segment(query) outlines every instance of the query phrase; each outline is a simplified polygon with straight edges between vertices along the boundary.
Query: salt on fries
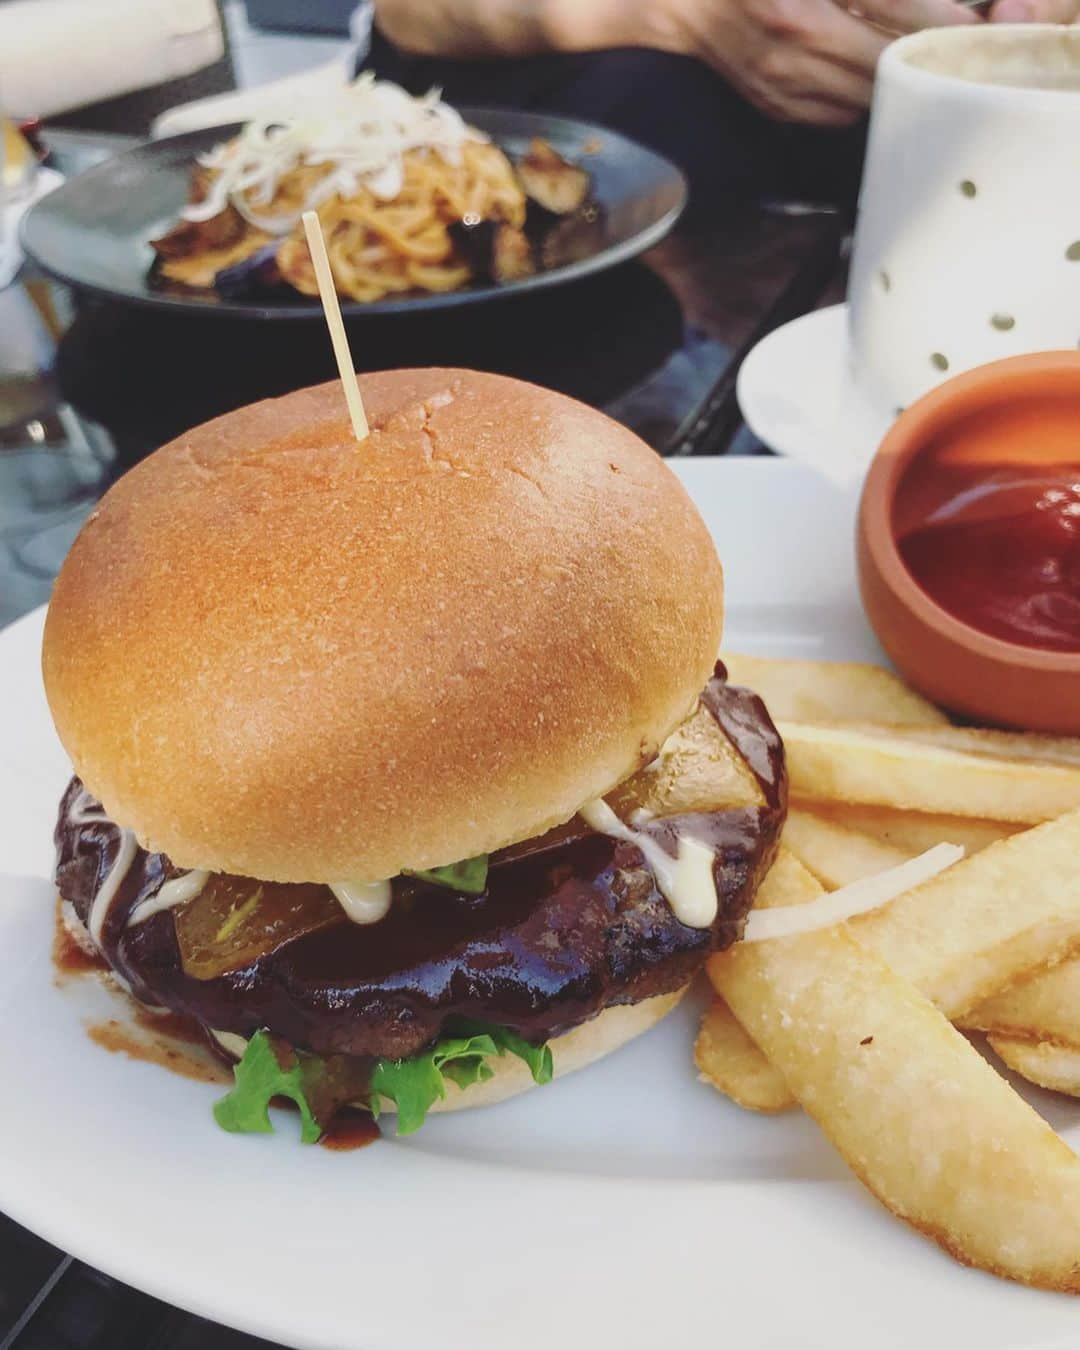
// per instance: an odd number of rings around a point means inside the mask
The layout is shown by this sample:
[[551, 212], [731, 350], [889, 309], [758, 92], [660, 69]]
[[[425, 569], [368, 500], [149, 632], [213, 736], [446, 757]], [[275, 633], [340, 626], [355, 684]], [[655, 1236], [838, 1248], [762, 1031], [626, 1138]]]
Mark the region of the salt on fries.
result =
[[[1029, 1284], [1072, 1292], [1080, 1291], [1080, 1160], [922, 995], [840, 927], [770, 942], [737, 946], [709, 960], [709, 977], [758, 1045], [781, 1072], [794, 1094], [864, 1183], [890, 1209], [964, 1261]], [[764, 906], [807, 902], [822, 888], [792, 855], [783, 853], [765, 881], [757, 901]]]
[[773, 1113], [801, 1101], [874, 1194], [965, 1262], [1041, 1287], [1080, 1293], [1080, 1161], [948, 1022], [986, 1034], [1004, 1065], [1041, 1087], [1080, 1095], [1080, 740], [955, 728], [890, 674], [867, 667], [726, 657], [732, 676], [762, 690], [785, 736], [793, 799], [781, 857], [759, 893], [757, 907], [808, 902], [894, 868], [946, 840], [962, 845], [970, 856], [889, 902], [838, 926], [738, 947], [709, 963], [717, 997], [703, 1020], [694, 1055], [702, 1076], [744, 1107]]

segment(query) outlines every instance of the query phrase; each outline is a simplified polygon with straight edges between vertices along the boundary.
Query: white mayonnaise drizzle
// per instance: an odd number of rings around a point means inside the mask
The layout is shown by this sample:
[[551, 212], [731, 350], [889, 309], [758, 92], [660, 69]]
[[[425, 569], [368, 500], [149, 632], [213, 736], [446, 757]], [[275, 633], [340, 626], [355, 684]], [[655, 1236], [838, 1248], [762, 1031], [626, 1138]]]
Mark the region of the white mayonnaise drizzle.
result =
[[[133, 831], [121, 829], [119, 851], [107, 876], [92, 903], [86, 928], [97, 946], [101, 947], [101, 935], [112, 903], [135, 858], [138, 846]], [[165, 882], [157, 892], [144, 900], [131, 911], [126, 926], [131, 927], [143, 922], [154, 914], [184, 903], [200, 893], [209, 877], [209, 872], [192, 870]], [[114, 824], [87, 790], [82, 787], [69, 808], [69, 820], [73, 825]]]
[[370, 924], [382, 920], [389, 911], [392, 898], [392, 886], [389, 879], [370, 883], [346, 881], [331, 883], [329, 887], [342, 906], [348, 918], [357, 924]]
[[111, 823], [103, 809], [83, 786], [79, 791], [71, 805], [69, 813], [69, 820], [76, 825], [83, 825], [95, 823]]
[[598, 799], [581, 808], [578, 813], [597, 832], [632, 844], [639, 848], [653, 872], [659, 887], [679, 921], [690, 927], [703, 928], [710, 926], [716, 918], [718, 902], [713, 873], [714, 852], [708, 846], [689, 836], [679, 837], [678, 858], [672, 858], [655, 839], [625, 824], [603, 799]]
[[121, 829], [119, 848], [111, 868], [91, 904], [87, 922], [87, 929], [96, 946], [102, 949], [102, 934], [109, 910], [120, 886], [134, 862], [138, 847], [134, 832], [128, 829]]
[[158, 891], [141, 901], [130, 913], [126, 926], [130, 928], [142, 923], [156, 913], [181, 905], [194, 898], [203, 890], [210, 875], [209, 871], [199, 870], [191, 870], [164, 883]]
[[[100, 949], [104, 927], [111, 905], [137, 854], [138, 846], [133, 830], [120, 829], [120, 848], [107, 875], [91, 904], [86, 927], [95, 945]], [[346, 881], [331, 884], [330, 888], [351, 921], [360, 924], [380, 922], [389, 911], [392, 899], [392, 883], [388, 880], [369, 883]], [[158, 913], [186, 903], [201, 893], [211, 875], [210, 871], [193, 869], [167, 881], [154, 893], [135, 906], [128, 916], [126, 927], [135, 927]], [[74, 799], [69, 811], [69, 820], [74, 824], [113, 823], [84, 787]]]
[[247, 1047], [248, 1039], [237, 1033], [222, 1031], [210, 1028], [210, 1033], [222, 1048], [238, 1060], [243, 1060]]
[[[210, 220], [230, 204], [255, 227], [280, 237], [291, 232], [303, 212], [336, 195], [349, 199], [364, 187], [381, 200], [392, 200], [400, 194], [404, 180], [403, 154], [414, 149], [430, 149], [451, 164], [459, 164], [464, 143], [488, 139], [471, 127], [432, 90], [422, 97], [413, 97], [402, 88], [366, 73], [345, 89], [296, 102], [290, 110], [249, 122], [234, 139], [219, 145], [198, 159], [200, 164], [216, 172], [203, 201], [185, 206], [182, 217], [195, 222]], [[265, 215], [256, 208], [271, 205], [282, 178], [299, 167], [329, 165], [329, 171], [310, 186], [303, 201], [290, 211]]]

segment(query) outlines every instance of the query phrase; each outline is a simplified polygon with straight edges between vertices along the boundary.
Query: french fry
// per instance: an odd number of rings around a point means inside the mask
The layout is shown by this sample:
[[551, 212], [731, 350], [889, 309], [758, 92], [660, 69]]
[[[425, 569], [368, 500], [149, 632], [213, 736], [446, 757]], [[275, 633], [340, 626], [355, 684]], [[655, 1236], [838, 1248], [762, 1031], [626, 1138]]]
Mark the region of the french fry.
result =
[[[859, 1177], [887, 1207], [963, 1261], [1034, 1286], [1080, 1292], [1080, 1160], [922, 995], [841, 928], [735, 948], [709, 959], [708, 970], [713, 985]], [[783, 852], [761, 888], [763, 903], [798, 903], [821, 892], [817, 882], [792, 855]]]
[[812, 726], [804, 723], [780, 722], [778, 726], [785, 743], [791, 795], [797, 801], [849, 802], [1031, 823], [1052, 819], [1080, 805], [1080, 767], [1057, 764], [1031, 764], [964, 752], [902, 739], [887, 728], [857, 731], [841, 726]]
[[1026, 763], [1044, 764], [1053, 763], [1080, 768], [1080, 737], [1059, 737], [1029, 733], [1016, 733], [990, 729], [950, 726], [911, 725], [882, 727], [859, 722], [849, 717], [851, 729], [877, 734], [884, 730], [902, 739], [961, 752]]
[[983, 1031], [998, 1036], [1031, 1041], [1045, 1041], [1080, 1052], [1080, 958], [1074, 956], [1049, 969], [1042, 970], [1020, 983], [978, 1005], [961, 1022], [965, 1028]]
[[896, 866], [905, 861], [913, 854], [831, 820], [798, 808], [790, 808], [783, 832], [783, 843], [829, 891]]
[[995, 842], [1026, 827], [1018, 823], [977, 819], [972, 817], [901, 810], [871, 805], [814, 803], [810, 809], [815, 815], [871, 836], [911, 856], [924, 852], [941, 842], [954, 842], [964, 847], [969, 856]]
[[1080, 1098], [1080, 1049], [1046, 1042], [1036, 1042], [1005, 1036], [988, 1037], [990, 1046], [1006, 1066], [1038, 1087]]
[[980, 1003], [1037, 970], [1061, 960], [1080, 943], [1080, 809], [1000, 841], [877, 910], [850, 921], [850, 930], [860, 943], [873, 949], [899, 975], [913, 984], [950, 1019], [961, 1018]]
[[723, 999], [716, 997], [703, 1017], [693, 1056], [702, 1082], [708, 1083], [741, 1107], [762, 1113], [775, 1114], [795, 1108], [798, 1104], [782, 1075], [751, 1038]]
[[702, 1081], [709, 1083], [744, 1108], [765, 1113], [774, 1113], [791, 1108], [795, 1102], [782, 1076], [762, 1053], [723, 1001], [717, 997], [704, 1015], [694, 1049], [694, 1059]]
[[[768, 1061], [723, 1001], [717, 998], [703, 1017], [695, 1049], [695, 1061], [702, 1077], [740, 1106], [761, 1112], [774, 1113], [793, 1108], [797, 1104], [781, 1074]], [[825, 820], [817, 819], [804, 811], [789, 811], [782, 842], [827, 889], [834, 889], [904, 862], [909, 855]]]
[[[756, 1044], [721, 997], [716, 997], [703, 1017], [693, 1055], [700, 1077], [739, 1105], [747, 1109], [770, 1114], [792, 1109], [798, 1104], [782, 1075]], [[762, 887], [759, 891], [754, 904], [765, 909], [771, 904], [798, 903], [815, 898], [821, 891], [820, 884], [800, 890]], [[786, 844], [790, 815], [781, 841]]]
[[[849, 931], [934, 1002], [946, 1016], [970, 1026], [1016, 1034], [1018, 1021], [1031, 1021], [1034, 1015], [1022, 1005], [1013, 1022], [1002, 1020], [988, 1026], [986, 1000], [1080, 948], [1080, 871], [1074, 862], [1080, 854], [1080, 811], [992, 845], [878, 910], [849, 921]], [[762, 1077], [764, 1070], [748, 1048], [724, 1070], [718, 1069], [719, 1048], [703, 1068], [724, 1092], [736, 1099], [753, 1096], [758, 1088], [738, 1086], [743, 1078]], [[1050, 1026], [1080, 1023], [1080, 1004], [1063, 999], [1053, 1000], [1053, 985], [1042, 1015], [1048, 1024], [1026, 1029], [1029, 1036], [1053, 1036]], [[782, 1109], [777, 1087], [770, 1089], [775, 1110]], [[756, 904], [767, 903], [768, 895], [763, 887]], [[1056, 1008], [1056, 1022], [1051, 1021], [1050, 1007]]]
[[907, 687], [898, 676], [879, 667], [866, 664], [764, 658], [722, 652], [732, 683], [747, 685], [763, 697], [773, 717], [806, 722], [855, 721], [933, 726], [949, 724], [942, 711]]

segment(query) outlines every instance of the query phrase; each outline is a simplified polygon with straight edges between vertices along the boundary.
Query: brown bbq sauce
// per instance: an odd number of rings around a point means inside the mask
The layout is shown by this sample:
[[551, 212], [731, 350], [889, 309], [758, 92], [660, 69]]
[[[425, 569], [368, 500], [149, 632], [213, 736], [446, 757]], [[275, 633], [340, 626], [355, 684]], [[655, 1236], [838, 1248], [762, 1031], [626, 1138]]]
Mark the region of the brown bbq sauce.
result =
[[93, 973], [104, 973], [110, 968], [102, 957], [88, 951], [72, 936], [62, 918], [61, 909], [62, 901], [58, 900], [57, 904], [52, 951], [52, 960], [59, 979]]
[[340, 1113], [332, 1122], [319, 1141], [322, 1146], [333, 1151], [351, 1151], [368, 1146], [381, 1137], [380, 1129], [370, 1114], [362, 1111], [347, 1110]]
[[[200, 1082], [227, 1085], [231, 1082], [231, 1075], [207, 1050], [204, 1036], [193, 1019], [182, 1019], [188, 1024], [185, 1033], [178, 1041], [173, 1029], [155, 1026], [148, 1013], [145, 1020], [140, 1017], [136, 1026], [125, 1020], [111, 1019], [87, 1023], [87, 1032], [91, 1040], [110, 1052], [124, 1054], [133, 1059], [154, 1064]], [[172, 1013], [164, 1017], [176, 1017]]]
[[[364, 927], [345, 920], [281, 943], [243, 968], [196, 980], [182, 968], [173, 916], [166, 911], [127, 929], [130, 911], [177, 872], [163, 855], [140, 851], [115, 896], [102, 930], [107, 960], [128, 980], [137, 998], [193, 1016], [205, 1026], [249, 1036], [260, 1027], [315, 1054], [410, 1056], [437, 1038], [446, 1021], [459, 1016], [508, 1026], [535, 1044], [559, 1035], [613, 1005], [631, 1003], [680, 988], [711, 954], [739, 938], [757, 885], [774, 856], [787, 804], [782, 744], [759, 698], [728, 684], [720, 664], [701, 700], [761, 784], [765, 804], [654, 820], [646, 828], [674, 855], [684, 829], [714, 849], [719, 914], [711, 929], [692, 929], [677, 921], [635, 845], [590, 832], [580, 821], [543, 839], [529, 852], [516, 848], [495, 856], [484, 895], [466, 896], [409, 878], [394, 879], [394, 904], [385, 920]], [[83, 920], [118, 851], [119, 829], [110, 823], [72, 823], [71, 806], [81, 786], [75, 780], [65, 796], [57, 828], [57, 883]]]

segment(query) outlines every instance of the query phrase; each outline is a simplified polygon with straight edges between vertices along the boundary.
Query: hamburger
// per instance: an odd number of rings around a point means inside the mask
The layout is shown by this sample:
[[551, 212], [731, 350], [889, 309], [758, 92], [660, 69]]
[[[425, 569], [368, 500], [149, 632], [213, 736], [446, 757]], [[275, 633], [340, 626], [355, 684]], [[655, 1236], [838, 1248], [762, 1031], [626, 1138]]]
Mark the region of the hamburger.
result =
[[708, 955], [735, 942], [776, 848], [787, 801], [781, 741], [758, 697], [728, 685], [717, 659], [723, 616], [722, 570], [706, 527], [672, 471], [630, 431], [577, 401], [512, 379], [462, 370], [416, 369], [361, 376], [371, 435], [354, 440], [336, 383], [243, 408], [182, 435], [120, 478], [86, 522], [59, 575], [46, 622], [42, 666], [51, 712], [75, 771], [57, 818], [57, 882], [65, 921], [139, 1003], [189, 1016], [235, 1067], [236, 1086], [215, 1110], [227, 1130], [267, 1130], [269, 1099], [286, 1095], [300, 1107], [303, 1139], [316, 1139], [345, 1104], [398, 1113], [399, 1132], [415, 1130], [430, 1110], [485, 1105], [581, 1067], [645, 1031], [673, 1008]]

